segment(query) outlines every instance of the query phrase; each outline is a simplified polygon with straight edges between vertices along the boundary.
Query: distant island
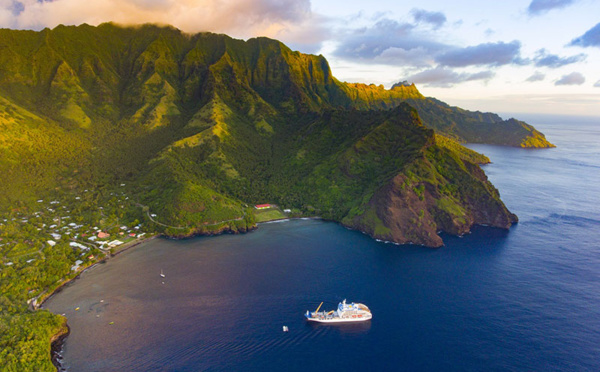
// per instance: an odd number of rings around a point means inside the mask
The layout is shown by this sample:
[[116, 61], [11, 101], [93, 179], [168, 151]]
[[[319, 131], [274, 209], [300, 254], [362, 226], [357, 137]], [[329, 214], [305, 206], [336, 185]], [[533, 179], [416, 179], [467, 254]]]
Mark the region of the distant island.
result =
[[[0, 209], [4, 215], [0, 247], [5, 254], [2, 263], [11, 273], [2, 279], [2, 303], [10, 304], [2, 319], [22, 319], [21, 325], [36, 319], [38, 329], [44, 329], [35, 353], [42, 353], [50, 335], [65, 327], [60, 319], [44, 312], [27, 313], [25, 299], [35, 298], [78, 271], [71, 268], [79, 260], [84, 267], [109, 254], [109, 248], [89, 240], [90, 234], [104, 238], [158, 233], [174, 237], [245, 231], [256, 227], [257, 216], [252, 205], [274, 203], [293, 216], [317, 216], [338, 222], [383, 240], [437, 247], [444, 245], [438, 231], [463, 235], [476, 223], [508, 229], [518, 218], [507, 209], [479, 166], [490, 159], [459, 144], [466, 142], [532, 148], [553, 147], [537, 129], [517, 119], [503, 120], [497, 114], [466, 111], [422, 95], [413, 83], [402, 82], [389, 89], [380, 86], [340, 82], [334, 78], [325, 57], [294, 52], [280, 42], [263, 37], [244, 41], [213, 33], [186, 34], [174, 28], [149, 25], [128, 28], [109, 23], [97, 26], [60, 26], [38, 32], [0, 29], [0, 171], [8, 182], [0, 182]], [[62, 221], [64, 210], [75, 219], [68, 235], [54, 220]], [[10, 342], [0, 338], [6, 353], [13, 353], [24, 338], [12, 337]], [[22, 366], [17, 353], [6, 356], [16, 368]], [[49, 369], [46, 361], [40, 361], [39, 370]], [[41, 274], [37, 277], [30, 272], [33, 266]], [[47, 201], [57, 200], [56, 208]]]

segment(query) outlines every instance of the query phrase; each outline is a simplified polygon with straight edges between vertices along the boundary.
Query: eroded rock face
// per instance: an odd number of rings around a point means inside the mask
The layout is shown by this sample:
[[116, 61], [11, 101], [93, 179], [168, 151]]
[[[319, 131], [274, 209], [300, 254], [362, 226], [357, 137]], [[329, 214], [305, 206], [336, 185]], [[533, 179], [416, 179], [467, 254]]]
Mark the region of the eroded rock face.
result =
[[427, 186], [420, 197], [412, 188], [406, 186], [406, 176], [402, 175], [397, 175], [377, 196], [377, 200], [375, 206], [384, 223], [389, 226], [392, 240], [399, 243], [405, 243], [410, 242], [433, 247], [438, 247], [443, 245], [443, 241], [437, 234], [437, 225], [434, 217], [430, 211], [436, 203]]
[[[441, 247], [444, 243], [438, 234], [439, 230], [456, 236], [468, 233], [473, 225], [480, 224], [507, 229], [518, 220], [517, 216], [508, 211], [499, 198], [498, 192], [488, 180], [482, 169], [477, 165], [459, 160], [452, 164], [447, 162], [445, 171], [439, 172], [432, 177], [427, 177], [427, 181], [415, 179], [403, 174], [398, 174], [388, 183], [380, 188], [373, 196], [365, 209], [365, 213], [352, 219], [348, 226], [361, 230], [376, 238], [402, 244], [411, 243], [434, 247]], [[455, 178], [446, 178], [443, 173], [453, 173], [463, 183], [454, 186]], [[416, 161], [416, 167], [422, 167], [431, 160], [426, 158]]]

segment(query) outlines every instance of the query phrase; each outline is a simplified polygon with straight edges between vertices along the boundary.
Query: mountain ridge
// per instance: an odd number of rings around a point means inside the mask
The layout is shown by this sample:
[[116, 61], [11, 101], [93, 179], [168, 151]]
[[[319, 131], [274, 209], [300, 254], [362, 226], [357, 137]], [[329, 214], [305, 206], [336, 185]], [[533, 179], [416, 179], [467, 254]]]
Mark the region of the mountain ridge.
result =
[[[428, 236], [417, 234], [409, 238], [407, 229], [396, 229], [386, 240], [441, 246], [441, 239], [433, 237], [439, 229], [461, 233], [477, 222], [506, 228], [517, 219], [501, 203], [491, 206], [469, 202], [468, 189], [448, 187], [459, 174], [479, 172], [465, 163], [487, 161], [456, 143], [466, 141], [537, 147], [551, 146], [540, 133], [524, 122], [504, 121], [494, 114], [464, 111], [423, 96], [414, 85], [402, 84], [386, 90], [383, 86], [338, 82], [324, 57], [294, 52], [279, 41], [261, 37], [244, 41], [212, 33], [185, 34], [175, 28], [150, 25], [123, 27], [108, 23], [100, 26], [60, 26], [38, 32], [0, 30], [0, 45], [6, 52], [0, 56], [0, 96], [20, 109], [22, 121], [46, 123], [38, 126], [48, 138], [59, 138], [81, 156], [69, 155], [60, 160], [60, 167], [51, 161], [31, 165], [32, 170], [61, 168], [60, 177], [52, 171], [37, 187], [30, 186], [30, 174], [23, 174], [8, 160], [0, 163], [16, 176], [5, 197], [7, 205], [24, 199], [29, 189], [31, 201], [46, 187], [60, 187], [52, 178], [71, 179], [80, 188], [128, 180], [139, 186], [139, 200], [161, 215], [170, 226], [187, 226], [187, 231], [164, 231], [168, 234], [189, 235], [203, 231], [203, 225], [242, 216], [246, 204], [268, 200], [337, 221], [379, 237], [376, 227], [396, 224], [388, 218], [370, 219], [372, 207], [384, 217], [384, 195], [400, 180], [416, 190], [406, 199], [428, 200], [404, 222], [411, 229], [427, 231]], [[485, 205], [504, 216], [494, 224], [476, 213], [477, 205]], [[424, 172], [421, 176], [398, 177], [412, 166]], [[234, 231], [252, 228], [252, 220], [230, 226]], [[426, 228], [407, 222], [427, 214]], [[494, 188], [485, 186], [489, 200], [500, 200]], [[15, 145], [8, 142], [4, 151], [14, 154]], [[403, 147], [389, 141], [385, 135], [396, 139]], [[487, 178], [474, 177], [486, 186]], [[454, 162], [445, 162], [444, 157], [459, 159]]]

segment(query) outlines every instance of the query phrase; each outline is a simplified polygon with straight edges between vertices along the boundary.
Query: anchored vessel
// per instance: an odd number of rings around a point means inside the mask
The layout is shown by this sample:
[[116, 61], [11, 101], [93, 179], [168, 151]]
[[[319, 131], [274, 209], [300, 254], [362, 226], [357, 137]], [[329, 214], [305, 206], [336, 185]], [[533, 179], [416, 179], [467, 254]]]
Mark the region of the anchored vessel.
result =
[[345, 299], [343, 302], [339, 303], [337, 310], [332, 310], [328, 312], [325, 311], [319, 312], [321, 305], [322, 307], [323, 301], [319, 306], [315, 312], [311, 312], [307, 311], [305, 315], [308, 321], [312, 321], [324, 323], [353, 322], [357, 322], [369, 320], [372, 318], [371, 312], [366, 305], [359, 303], [355, 303], [347, 304]]

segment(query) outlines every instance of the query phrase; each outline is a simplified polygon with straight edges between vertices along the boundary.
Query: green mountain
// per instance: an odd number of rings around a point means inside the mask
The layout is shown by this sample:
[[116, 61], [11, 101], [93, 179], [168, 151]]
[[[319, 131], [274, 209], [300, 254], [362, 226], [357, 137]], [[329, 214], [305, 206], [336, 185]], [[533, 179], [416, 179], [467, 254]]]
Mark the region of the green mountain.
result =
[[95, 27], [85, 25], [33, 31], [0, 30], [0, 171], [11, 181], [0, 183], [0, 207], [28, 206], [50, 190], [77, 190], [127, 183], [138, 203], [159, 216], [165, 234], [180, 236], [226, 230], [244, 231], [255, 226], [248, 205], [267, 202], [332, 219], [382, 239], [440, 246], [439, 230], [461, 235], [475, 223], [508, 228], [516, 219], [501, 202], [498, 194], [477, 164], [488, 159], [461, 146], [458, 142], [477, 142], [526, 147], [551, 147], [542, 134], [529, 125], [513, 119], [506, 121], [494, 114], [465, 111], [421, 95], [414, 85], [400, 84], [388, 90], [380, 86], [343, 83], [334, 78], [325, 57], [296, 53], [274, 39], [256, 38], [245, 41], [210, 33], [188, 35], [174, 28], [157, 26], [123, 27], [108, 23]]

